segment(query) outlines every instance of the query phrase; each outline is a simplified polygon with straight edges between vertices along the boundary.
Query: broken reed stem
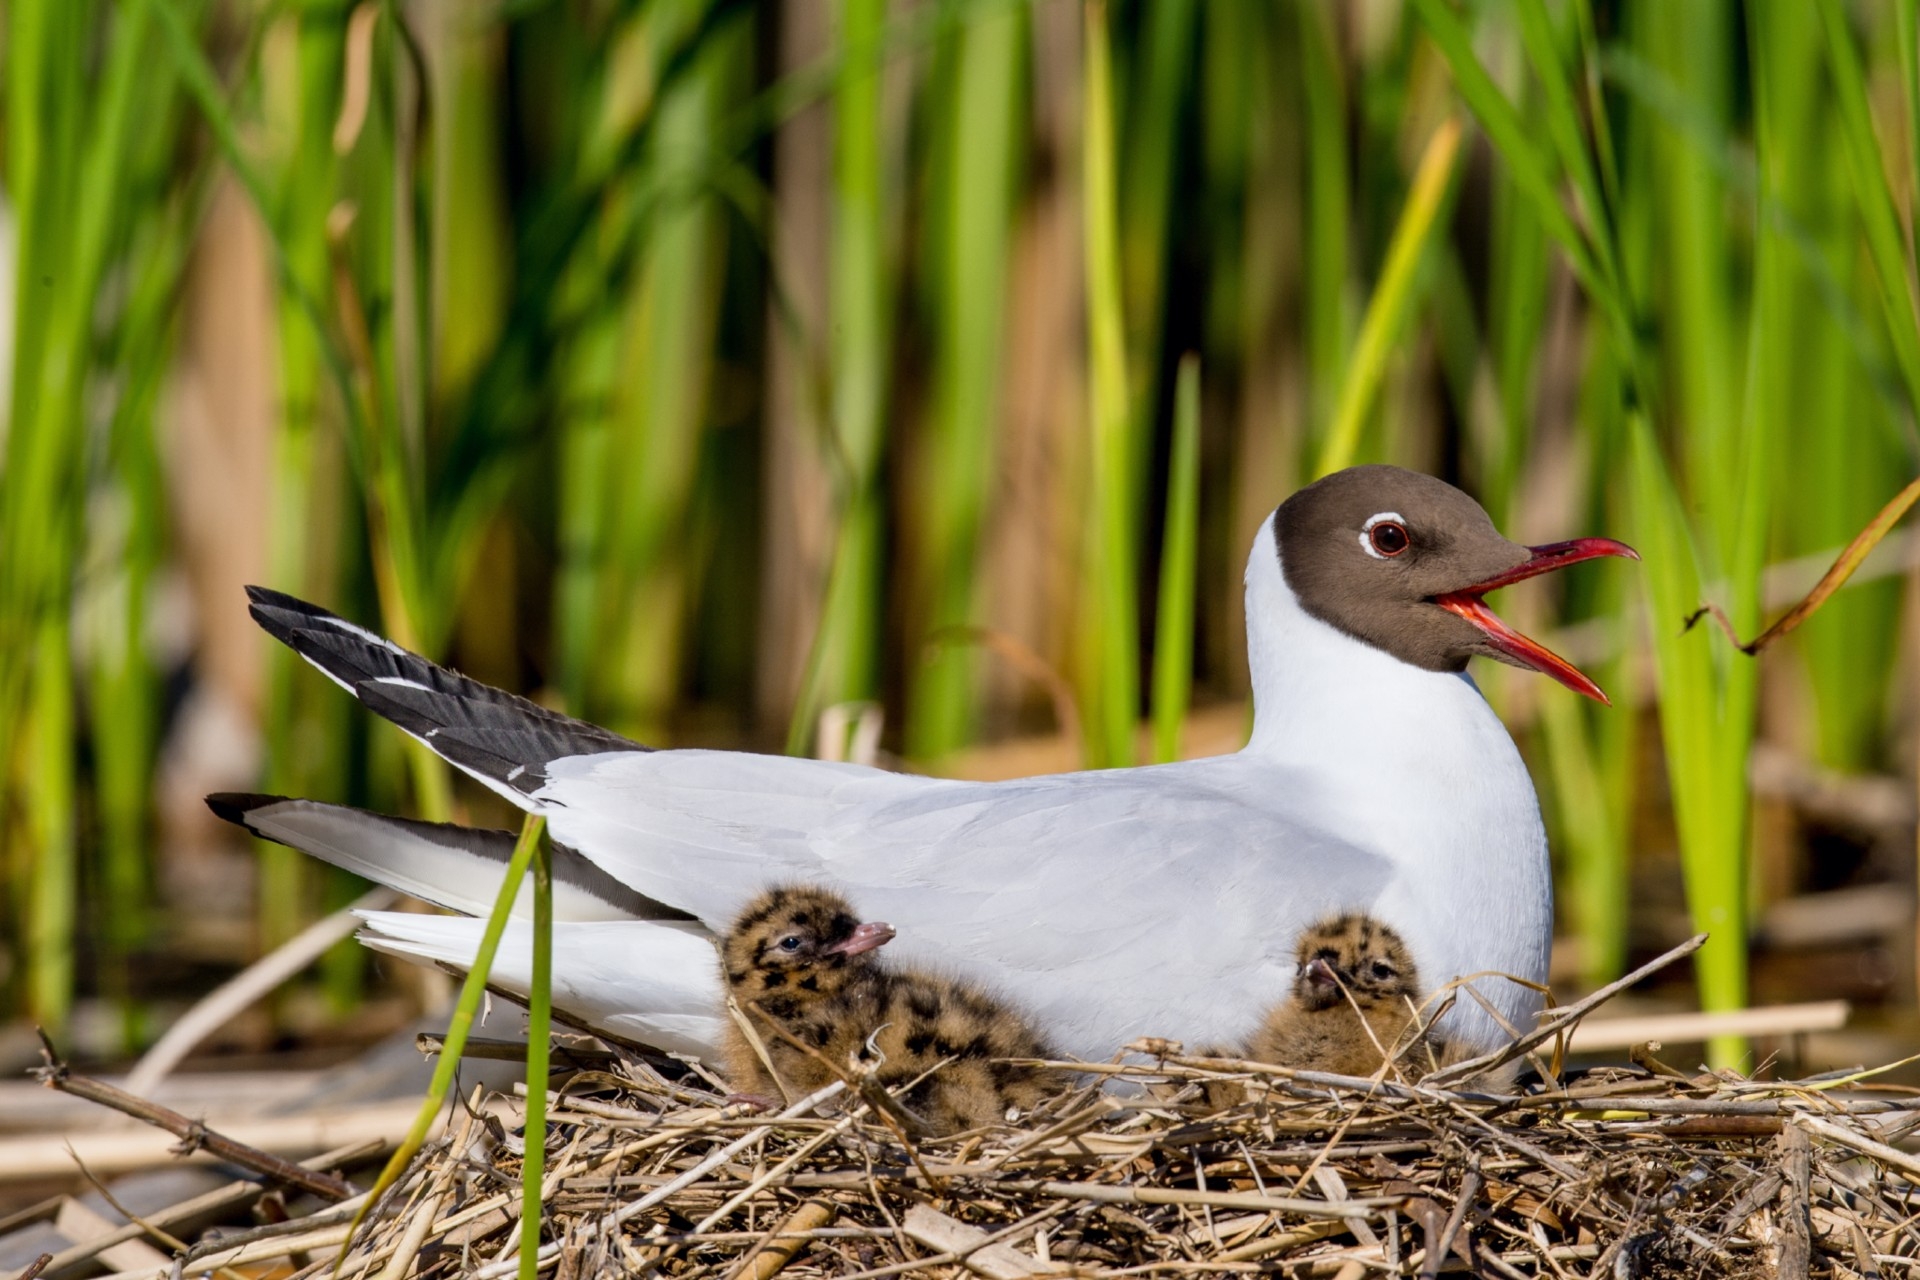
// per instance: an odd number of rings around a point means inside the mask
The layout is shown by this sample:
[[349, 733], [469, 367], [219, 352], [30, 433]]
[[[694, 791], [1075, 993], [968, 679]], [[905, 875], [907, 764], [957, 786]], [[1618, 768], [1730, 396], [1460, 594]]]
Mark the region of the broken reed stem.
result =
[[44, 1064], [31, 1073], [46, 1087], [103, 1105], [168, 1131], [182, 1140], [176, 1152], [184, 1156], [201, 1149], [221, 1160], [246, 1168], [274, 1181], [309, 1192], [333, 1203], [355, 1196], [357, 1189], [349, 1182], [334, 1175], [310, 1169], [219, 1134], [198, 1121], [103, 1082], [72, 1074], [43, 1030], [39, 1033]]
[[813, 1242], [815, 1232], [830, 1225], [838, 1215], [838, 1206], [827, 1200], [812, 1199], [804, 1202], [750, 1251], [734, 1274], [746, 1280], [770, 1280]]
[[1666, 966], [1699, 950], [1707, 942], [1708, 936], [1702, 932], [1614, 982], [1602, 987], [1576, 1003], [1543, 1015], [1539, 1027], [1491, 1053], [1448, 1066], [1425, 1078], [1428, 1084], [1438, 1085], [1460, 1080], [1504, 1066], [1555, 1035], [1567, 1030], [1596, 1007]]

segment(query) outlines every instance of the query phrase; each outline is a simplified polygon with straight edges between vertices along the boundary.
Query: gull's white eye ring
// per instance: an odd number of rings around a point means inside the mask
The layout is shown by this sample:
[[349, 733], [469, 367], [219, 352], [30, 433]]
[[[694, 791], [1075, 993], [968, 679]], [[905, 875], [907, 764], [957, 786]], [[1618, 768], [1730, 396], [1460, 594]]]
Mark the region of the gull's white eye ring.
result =
[[1382, 512], [1371, 516], [1365, 523], [1359, 538], [1360, 545], [1367, 554], [1377, 559], [1393, 558], [1405, 552], [1412, 544], [1402, 516], [1395, 512]]

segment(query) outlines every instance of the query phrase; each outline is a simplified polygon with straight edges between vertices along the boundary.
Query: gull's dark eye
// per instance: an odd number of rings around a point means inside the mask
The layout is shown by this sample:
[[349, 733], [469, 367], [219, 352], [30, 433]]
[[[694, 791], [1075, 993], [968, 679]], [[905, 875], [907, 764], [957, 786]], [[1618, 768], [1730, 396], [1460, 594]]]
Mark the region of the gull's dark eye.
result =
[[1394, 978], [1396, 973], [1392, 965], [1386, 961], [1376, 960], [1369, 965], [1368, 974], [1374, 981], [1385, 982]]
[[801, 946], [801, 938], [796, 935], [789, 935], [782, 938], [777, 945], [784, 951], [790, 953], [799, 950]]
[[1370, 524], [1366, 532], [1368, 550], [1377, 557], [1386, 558], [1396, 557], [1406, 551], [1410, 545], [1410, 537], [1404, 525], [1394, 520], [1383, 519]]

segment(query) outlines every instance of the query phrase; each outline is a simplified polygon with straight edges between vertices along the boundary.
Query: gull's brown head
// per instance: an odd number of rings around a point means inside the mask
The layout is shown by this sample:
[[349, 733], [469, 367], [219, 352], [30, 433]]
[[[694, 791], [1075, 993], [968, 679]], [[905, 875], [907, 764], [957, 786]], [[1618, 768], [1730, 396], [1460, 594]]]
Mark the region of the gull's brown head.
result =
[[1320, 1010], [1343, 1004], [1348, 993], [1363, 1010], [1419, 997], [1418, 974], [1409, 949], [1397, 931], [1366, 914], [1352, 913], [1325, 920], [1305, 931], [1297, 944], [1294, 996], [1308, 1010]]
[[781, 886], [764, 891], [742, 910], [721, 942], [722, 971], [730, 994], [746, 1003], [778, 995], [802, 1001], [834, 994], [872, 962], [872, 953], [895, 936], [890, 924], [860, 921], [844, 896], [811, 886]]
[[1640, 558], [1629, 546], [1606, 538], [1588, 538], [1531, 547], [1504, 539], [1481, 507], [1460, 489], [1432, 477], [1393, 466], [1365, 465], [1334, 473], [1292, 495], [1274, 514], [1274, 535], [1285, 581], [1306, 612], [1345, 633], [1427, 671], [1459, 672], [1473, 656], [1484, 656], [1546, 674], [1571, 689], [1605, 703], [1605, 693], [1568, 662], [1505, 624], [1484, 604], [1483, 597], [1496, 588], [1604, 555]]

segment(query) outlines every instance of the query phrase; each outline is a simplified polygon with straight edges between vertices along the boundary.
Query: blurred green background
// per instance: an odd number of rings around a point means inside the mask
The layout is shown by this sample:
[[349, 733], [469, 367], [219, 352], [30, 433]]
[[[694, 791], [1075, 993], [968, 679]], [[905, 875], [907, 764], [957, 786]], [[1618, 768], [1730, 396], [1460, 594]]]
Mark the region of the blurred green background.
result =
[[[1914, 258], [1920, 74], [1915, 0], [1355, 0], [493, 0], [11, 0], [4, 12], [5, 449], [0, 478], [1, 1014], [66, 1027], [99, 1054], [137, 1049], [193, 994], [356, 890], [290, 850], [241, 848], [198, 805], [204, 791], [250, 787], [487, 823], [504, 816], [251, 627], [239, 586], [256, 581], [318, 601], [467, 672], [655, 743], [844, 752], [849, 706], [878, 708], [881, 761], [980, 777], [1234, 749], [1247, 722], [1239, 575], [1258, 520], [1294, 487], [1348, 461], [1391, 460], [1456, 480], [1524, 542], [1603, 533], [1635, 542], [1647, 560], [1508, 592], [1501, 610], [1584, 665], [1615, 698], [1612, 711], [1505, 667], [1477, 672], [1534, 765], [1560, 866], [1559, 977], [1579, 987], [1701, 926], [1715, 933], [1696, 970], [1707, 1006], [1845, 994], [1891, 1026], [1913, 1020], [1914, 701], [1908, 540], [1898, 533], [1820, 616], [1757, 663], [1683, 616], [1711, 599], [1751, 636], [1914, 474], [1920, 362]], [[349, 945], [233, 1037], [255, 1047], [410, 1004]]]

